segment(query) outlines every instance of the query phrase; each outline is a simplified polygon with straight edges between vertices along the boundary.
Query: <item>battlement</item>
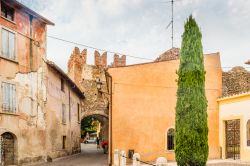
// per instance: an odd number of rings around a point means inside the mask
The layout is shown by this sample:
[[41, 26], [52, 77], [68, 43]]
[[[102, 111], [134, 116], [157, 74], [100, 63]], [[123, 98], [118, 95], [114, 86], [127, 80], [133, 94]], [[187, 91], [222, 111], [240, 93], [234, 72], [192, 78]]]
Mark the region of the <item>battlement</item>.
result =
[[[68, 73], [72, 73], [72, 70], [82, 70], [82, 67], [87, 64], [87, 49], [82, 50], [82, 53], [78, 47], [75, 47], [72, 52], [70, 58], [68, 62]], [[103, 52], [102, 55], [99, 51], [95, 50], [94, 53], [94, 65], [96, 66], [105, 68], [108, 67], [107, 60], [107, 52]], [[117, 67], [126, 66], [126, 56], [122, 54], [121, 58], [118, 54], [114, 54], [113, 59], [113, 61], [110, 66], [113, 67]]]
[[97, 66], [101, 66], [106, 67], [107, 65], [107, 52], [104, 52], [101, 56], [99, 52], [95, 50], [94, 55], [94, 59], [95, 57], [94, 62], [96, 63], [93, 63]]
[[120, 56], [116, 54], [115, 53], [113, 62], [111, 66], [113, 67], [117, 67], [126, 66], [126, 56], [124, 55], [123, 54], [120, 58]]
[[77, 47], [75, 47], [72, 53], [68, 62], [68, 70], [69, 74], [74, 65], [78, 66], [80, 69], [85, 63], [86, 65], [87, 59], [87, 49], [84, 49], [80, 54], [80, 49]]

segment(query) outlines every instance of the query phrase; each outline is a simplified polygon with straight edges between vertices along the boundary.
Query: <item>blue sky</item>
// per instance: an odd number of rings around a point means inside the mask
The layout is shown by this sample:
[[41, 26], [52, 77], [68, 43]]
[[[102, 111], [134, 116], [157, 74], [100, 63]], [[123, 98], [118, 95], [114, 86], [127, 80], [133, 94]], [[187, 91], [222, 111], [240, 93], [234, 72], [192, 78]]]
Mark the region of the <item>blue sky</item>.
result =
[[[46, 17], [57, 25], [48, 27], [48, 35], [50, 35], [76, 42], [122, 53], [147, 58], [154, 59], [163, 52], [171, 47], [171, 30], [166, 28], [171, 18], [171, 8], [170, 3], [163, 3], [169, 0], [59, 0], [20, 0], [29, 7]], [[181, 47], [181, 35], [183, 32], [183, 27], [186, 19], [191, 13], [195, 17], [201, 29], [203, 36], [202, 42], [203, 42], [204, 53], [220, 52], [221, 58], [222, 66], [226, 67], [237, 66], [244, 66], [244, 62], [250, 59], [250, 0], [176, 0], [174, 7], [174, 16], [175, 20], [174, 29], [174, 47]], [[52, 60], [66, 71], [67, 61], [75, 45], [65, 43], [48, 38], [48, 59]], [[148, 62], [140, 59], [127, 58], [128, 64]], [[88, 63], [93, 65], [93, 50], [88, 49]], [[113, 55], [108, 53], [108, 60], [112, 61]], [[79, 48], [84, 50], [84, 47]]]

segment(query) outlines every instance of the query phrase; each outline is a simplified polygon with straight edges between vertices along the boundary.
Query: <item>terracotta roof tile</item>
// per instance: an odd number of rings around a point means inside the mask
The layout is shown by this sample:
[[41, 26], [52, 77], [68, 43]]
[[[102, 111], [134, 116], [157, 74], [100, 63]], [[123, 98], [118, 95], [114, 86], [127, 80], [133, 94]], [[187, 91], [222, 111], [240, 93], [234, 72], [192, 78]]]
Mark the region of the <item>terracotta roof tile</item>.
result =
[[167, 61], [179, 59], [180, 51], [180, 49], [178, 48], [173, 48], [175, 47], [171, 48], [172, 49], [168, 50], [162, 54], [155, 60], [156, 62], [159, 61]]

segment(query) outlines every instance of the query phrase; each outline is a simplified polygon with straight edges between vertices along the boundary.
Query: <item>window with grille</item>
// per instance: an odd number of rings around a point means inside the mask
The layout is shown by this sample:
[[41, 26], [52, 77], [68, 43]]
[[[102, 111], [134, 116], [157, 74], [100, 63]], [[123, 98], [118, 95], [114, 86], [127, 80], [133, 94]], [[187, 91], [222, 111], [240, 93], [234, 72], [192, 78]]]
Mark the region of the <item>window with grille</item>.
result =
[[14, 16], [15, 12], [14, 8], [11, 7], [2, 2], [1, 5], [1, 16], [11, 21], [14, 21]]
[[1, 32], [2, 36], [2, 45], [1, 56], [5, 57], [9, 59], [16, 60], [15, 51], [15, 33], [13, 33], [3, 28], [2, 28]]
[[250, 146], [250, 118], [247, 123], [247, 146]]
[[2, 82], [1, 86], [2, 90], [2, 110], [3, 112], [16, 113], [16, 86], [13, 84]]
[[62, 123], [65, 124], [66, 124], [66, 109], [65, 104], [62, 104]]
[[167, 135], [167, 150], [174, 150], [174, 145], [175, 141], [174, 138], [175, 134], [175, 130], [172, 128], [168, 130]]

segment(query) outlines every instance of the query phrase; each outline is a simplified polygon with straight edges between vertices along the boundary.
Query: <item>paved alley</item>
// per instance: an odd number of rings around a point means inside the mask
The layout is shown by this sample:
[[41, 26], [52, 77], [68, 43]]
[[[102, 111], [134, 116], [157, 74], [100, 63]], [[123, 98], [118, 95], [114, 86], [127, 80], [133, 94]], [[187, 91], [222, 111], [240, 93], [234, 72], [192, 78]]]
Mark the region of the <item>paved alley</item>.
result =
[[98, 149], [97, 151], [96, 144], [81, 144], [81, 150], [82, 150], [81, 154], [74, 155], [69, 157], [67, 157], [60, 159], [54, 161], [50, 163], [39, 164], [33, 165], [36, 166], [107, 166], [108, 164], [108, 156], [107, 154], [103, 154], [103, 150], [102, 149]]

